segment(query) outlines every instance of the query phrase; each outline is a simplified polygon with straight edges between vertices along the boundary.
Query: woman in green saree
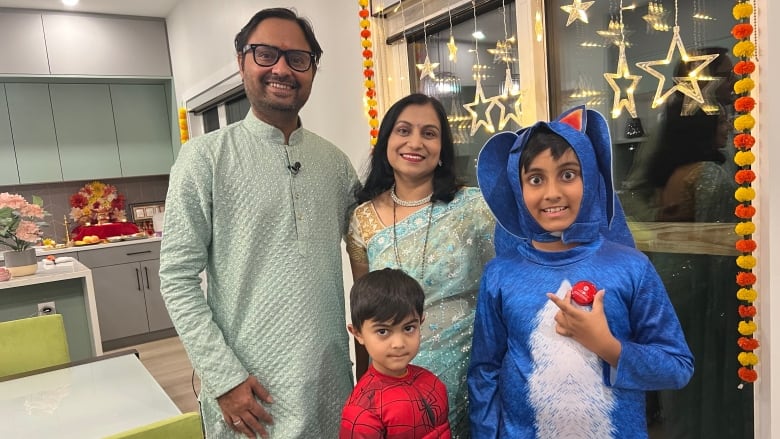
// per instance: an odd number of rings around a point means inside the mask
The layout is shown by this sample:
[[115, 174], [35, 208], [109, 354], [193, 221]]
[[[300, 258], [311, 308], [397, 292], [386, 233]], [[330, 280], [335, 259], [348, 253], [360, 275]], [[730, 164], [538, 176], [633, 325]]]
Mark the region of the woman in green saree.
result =
[[[425, 292], [425, 319], [421, 328], [423, 339], [419, 353], [413, 363], [426, 368], [438, 376], [447, 385], [453, 438], [469, 438], [466, 374], [468, 369], [475, 304], [483, 267], [494, 255], [493, 240], [494, 220], [478, 188], [461, 186], [455, 173], [455, 151], [445, 110], [439, 100], [420, 94], [412, 94], [396, 102], [387, 112], [382, 122], [364, 187], [357, 194], [358, 203], [350, 222], [347, 245], [354, 278], [358, 278], [367, 272], [388, 267], [401, 269], [419, 281]], [[358, 349], [358, 377], [364, 372], [367, 364], [365, 353]]]

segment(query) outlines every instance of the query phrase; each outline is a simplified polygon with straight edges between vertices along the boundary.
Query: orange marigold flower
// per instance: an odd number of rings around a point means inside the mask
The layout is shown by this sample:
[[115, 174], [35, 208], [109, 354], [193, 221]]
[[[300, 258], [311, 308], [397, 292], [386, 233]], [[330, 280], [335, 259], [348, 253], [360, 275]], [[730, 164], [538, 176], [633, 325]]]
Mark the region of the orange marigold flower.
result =
[[742, 253], [749, 253], [755, 251], [757, 245], [755, 241], [751, 239], [743, 239], [736, 242], [735, 246], [738, 251]]
[[362, 54], [364, 58], [370, 58], [373, 56], [373, 52], [371, 50], [367, 49], [366, 49], [364, 50], [363, 50]]
[[755, 64], [751, 61], [739, 61], [733, 68], [734, 73], [741, 75], [747, 75], [752, 74], [755, 70]]
[[753, 338], [744, 337], [740, 337], [737, 342], [740, 348], [747, 351], [751, 351], [756, 349], [759, 347], [759, 343], [757, 339]]
[[747, 272], [739, 272], [736, 277], [736, 283], [741, 286], [748, 286], [754, 284], [756, 281], [756, 277], [753, 273]]
[[370, 30], [366, 29], [363, 29], [360, 34], [362, 38], [370, 38], [371, 34]]
[[754, 171], [750, 170], [740, 170], [735, 173], [735, 181], [739, 184], [751, 183], [755, 180], [756, 176]]
[[734, 145], [738, 148], [749, 149], [753, 147], [755, 143], [755, 139], [752, 135], [744, 133], [736, 135], [733, 140]]
[[737, 112], [749, 112], [753, 110], [755, 106], [755, 100], [751, 97], [745, 96], [737, 99], [734, 103], [734, 107]]
[[738, 377], [744, 381], [752, 383], [756, 381], [758, 376], [756, 372], [752, 369], [747, 367], [741, 367], [738, 371]]
[[367, 18], [369, 15], [369, 11], [366, 9], [361, 9], [359, 12], [359, 16], [362, 18]]
[[733, 27], [731, 33], [735, 39], [744, 39], [749, 37], [753, 32], [753, 27], [749, 24], [746, 23], [742, 24], [738, 24]]
[[[749, 305], [740, 305], [738, 308], [739, 313], [740, 317], [744, 318], [753, 317], [756, 315], [756, 310], [755, 306]], [[752, 350], [752, 348], [750, 349], [745, 348], [740, 342], [740, 346], [747, 350]]]

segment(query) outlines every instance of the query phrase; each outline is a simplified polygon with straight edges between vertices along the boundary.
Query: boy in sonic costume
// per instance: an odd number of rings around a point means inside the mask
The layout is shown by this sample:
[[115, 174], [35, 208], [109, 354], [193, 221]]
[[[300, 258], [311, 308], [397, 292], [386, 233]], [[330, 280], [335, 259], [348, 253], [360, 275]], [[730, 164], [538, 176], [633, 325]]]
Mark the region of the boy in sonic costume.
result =
[[[606, 121], [600, 113], [578, 106], [551, 122], [539, 122], [516, 133], [500, 133], [490, 138], [480, 153], [476, 174], [487, 203], [501, 226], [495, 237], [500, 254], [486, 266], [478, 299], [469, 374], [470, 415], [473, 438], [646, 438], [645, 391], [684, 387], [693, 373], [693, 359], [663, 284], [647, 257], [635, 248], [622, 211], [612, 187], [610, 140]], [[573, 303], [572, 287], [584, 281], [598, 289], [591, 305]]]

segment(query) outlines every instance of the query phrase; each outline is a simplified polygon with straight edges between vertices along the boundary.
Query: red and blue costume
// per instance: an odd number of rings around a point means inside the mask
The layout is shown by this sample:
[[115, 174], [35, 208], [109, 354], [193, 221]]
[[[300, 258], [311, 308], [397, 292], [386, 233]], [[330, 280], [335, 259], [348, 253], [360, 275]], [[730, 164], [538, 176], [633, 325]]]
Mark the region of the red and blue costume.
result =
[[343, 409], [339, 439], [350, 439], [390, 438], [395, 439], [451, 439], [451, 434], [448, 419], [448, 401], [446, 387], [436, 376], [424, 368], [410, 364], [406, 374], [401, 377], [388, 376], [377, 371], [372, 364], [358, 382]]

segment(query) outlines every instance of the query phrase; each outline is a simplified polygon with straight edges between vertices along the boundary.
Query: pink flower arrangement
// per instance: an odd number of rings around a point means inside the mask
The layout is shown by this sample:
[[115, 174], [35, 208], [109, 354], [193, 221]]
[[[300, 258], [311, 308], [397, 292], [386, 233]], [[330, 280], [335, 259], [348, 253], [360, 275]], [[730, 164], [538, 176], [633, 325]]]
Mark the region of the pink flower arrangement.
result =
[[27, 249], [38, 241], [42, 234], [40, 227], [46, 223], [41, 221], [48, 213], [43, 210], [41, 197], [33, 197], [33, 202], [29, 203], [21, 195], [6, 193], [0, 193], [0, 244], [16, 251], [21, 251]]

